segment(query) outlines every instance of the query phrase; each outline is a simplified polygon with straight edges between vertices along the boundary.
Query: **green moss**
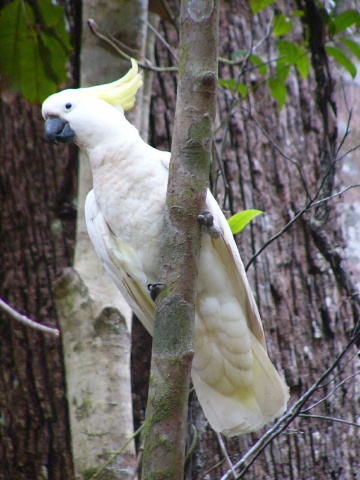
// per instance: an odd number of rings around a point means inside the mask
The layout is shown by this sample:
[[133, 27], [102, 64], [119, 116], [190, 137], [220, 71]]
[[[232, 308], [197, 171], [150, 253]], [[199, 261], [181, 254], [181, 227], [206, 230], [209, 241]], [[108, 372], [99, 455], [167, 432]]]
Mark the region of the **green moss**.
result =
[[182, 47], [180, 50], [180, 54], [178, 64], [178, 75], [179, 81], [184, 75], [188, 60], [188, 54], [190, 47], [190, 43], [183, 41], [182, 43]]
[[94, 467], [90, 467], [86, 469], [85, 469], [83, 473], [83, 479], [86, 480], [91, 480], [92, 478], [98, 470], [98, 468]]
[[91, 415], [92, 409], [92, 403], [90, 399], [86, 397], [85, 397], [80, 405], [77, 406], [75, 414], [77, 420], [79, 421], [87, 418]]
[[73, 352], [82, 353], [80, 352], [84, 351], [84, 345], [82, 341], [81, 340], [79, 341], [75, 344], [73, 350], [75, 351]]
[[[115, 472], [110, 469], [106, 468], [106, 469], [102, 470], [100, 474], [96, 477], [96, 480], [116, 480], [120, 478], [122, 478], [119, 471]], [[94, 476], [99, 469], [99, 467], [90, 467], [83, 471], [83, 480], [92, 480]], [[126, 472], [124, 476], [123, 477], [128, 478], [128, 474]]]

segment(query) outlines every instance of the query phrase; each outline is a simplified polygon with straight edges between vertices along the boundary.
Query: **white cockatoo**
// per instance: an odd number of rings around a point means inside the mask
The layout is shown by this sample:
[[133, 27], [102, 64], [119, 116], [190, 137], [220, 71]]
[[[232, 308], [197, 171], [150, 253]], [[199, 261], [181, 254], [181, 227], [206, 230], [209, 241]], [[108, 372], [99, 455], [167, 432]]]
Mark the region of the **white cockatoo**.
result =
[[[119, 81], [96, 87], [64, 90], [45, 99], [42, 108], [46, 134], [51, 141], [64, 143], [75, 142], [88, 155], [93, 175], [93, 189], [87, 196], [85, 208], [86, 221], [89, 235], [104, 267], [147, 330], [152, 334], [154, 322], [154, 305], [147, 286], [158, 281], [161, 236], [170, 157], [170, 153], [157, 150], [145, 143], [136, 129], [125, 119], [124, 110], [133, 107], [136, 92], [142, 83], [136, 62], [132, 61], [132, 69]], [[237, 435], [258, 429], [284, 412], [289, 395], [288, 388], [275, 369], [268, 356], [261, 320], [232, 234], [227, 221], [213, 196], [207, 192], [206, 204], [222, 234], [219, 239], [204, 233], [200, 252], [194, 336], [194, 355], [192, 367], [192, 379], [199, 401], [210, 424], [215, 431], [228, 435]]]

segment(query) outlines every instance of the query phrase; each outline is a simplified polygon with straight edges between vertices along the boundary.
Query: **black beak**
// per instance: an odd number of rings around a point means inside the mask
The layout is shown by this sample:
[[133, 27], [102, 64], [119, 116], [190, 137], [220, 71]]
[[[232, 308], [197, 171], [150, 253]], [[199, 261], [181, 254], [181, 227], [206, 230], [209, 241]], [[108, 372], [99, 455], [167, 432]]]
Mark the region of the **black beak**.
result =
[[47, 137], [51, 142], [58, 143], [70, 143], [75, 141], [75, 133], [71, 128], [68, 122], [60, 118], [48, 118], [45, 123], [45, 132]]

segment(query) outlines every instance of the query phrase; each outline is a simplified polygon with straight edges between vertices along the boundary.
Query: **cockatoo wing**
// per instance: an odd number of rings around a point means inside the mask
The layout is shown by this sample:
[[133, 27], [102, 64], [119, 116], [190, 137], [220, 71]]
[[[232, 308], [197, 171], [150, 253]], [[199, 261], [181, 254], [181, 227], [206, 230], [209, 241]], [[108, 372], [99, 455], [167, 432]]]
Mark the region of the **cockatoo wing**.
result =
[[85, 206], [85, 215], [88, 232], [97, 254], [102, 262], [105, 269], [117, 286], [124, 297], [135, 313], [141, 320], [147, 330], [152, 334], [153, 330], [154, 316], [155, 312], [154, 307], [146, 287], [148, 282], [140, 261], [131, 248], [131, 247], [119, 241], [108, 225], [100, 209], [95, 197], [93, 189], [87, 196]]
[[196, 313], [192, 378], [200, 403], [213, 429], [228, 435], [237, 435], [255, 430], [277, 417], [285, 410], [288, 397], [288, 389], [277, 373], [267, 354], [263, 329], [257, 307], [250, 288], [240, 256], [228, 223], [212, 195], [208, 192], [206, 203], [222, 233], [218, 240], [208, 236], [204, 236], [199, 265], [199, 283]]
[[[240, 257], [229, 226], [216, 201], [209, 191], [207, 198], [207, 208], [212, 212], [215, 222], [222, 232], [220, 239], [215, 239], [205, 234], [201, 257], [211, 258], [209, 268], [215, 268], [213, 274], [217, 296], [216, 305], [221, 304], [220, 298], [224, 297], [229, 305], [236, 304], [235, 308], [231, 308], [234, 321], [228, 322], [229, 314], [212, 305], [208, 287], [211, 283], [208, 273], [200, 271], [199, 281], [206, 287], [200, 285], [196, 309], [194, 348], [195, 352], [192, 373], [192, 379], [202, 408], [213, 429], [228, 435], [236, 435], [255, 430], [272, 420], [284, 411], [288, 397], [287, 388], [267, 356], [264, 335], [260, 318]], [[108, 273], [118, 287], [125, 299], [150, 333], [153, 334], [154, 306], [147, 289], [147, 279], [140, 261], [130, 246], [120, 242], [107, 223], [99, 207], [93, 191], [86, 196], [85, 213], [88, 232], [96, 251]], [[219, 279], [223, 277], [228, 279], [229, 285], [224, 285], [224, 296], [219, 290]], [[215, 257], [218, 262], [218, 269], [213, 262]], [[233, 291], [237, 294], [235, 299], [231, 297]]]
[[206, 198], [207, 207], [214, 217], [214, 222], [220, 229], [222, 233], [221, 237], [217, 239], [212, 238], [212, 245], [221, 259], [224, 267], [226, 268], [228, 276], [233, 284], [236, 285], [236, 291], [245, 315], [249, 328], [266, 351], [266, 343], [262, 324], [258, 309], [251, 290], [239, 252], [229, 225], [217, 202], [209, 191]]

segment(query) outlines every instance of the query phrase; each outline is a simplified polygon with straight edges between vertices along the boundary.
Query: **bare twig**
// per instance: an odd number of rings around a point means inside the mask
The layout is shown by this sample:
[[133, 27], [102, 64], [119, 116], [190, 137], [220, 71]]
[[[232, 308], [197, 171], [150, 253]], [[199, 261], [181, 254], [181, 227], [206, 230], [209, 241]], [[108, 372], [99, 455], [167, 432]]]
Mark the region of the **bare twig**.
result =
[[90, 480], [93, 480], [99, 477], [99, 476], [105, 469], [116, 457], [122, 453], [122, 452], [137, 435], [139, 435], [144, 428], [145, 426], [145, 422], [144, 422], [121, 446], [101, 467], [97, 470], [95, 474], [93, 474]]
[[233, 465], [229, 456], [225, 445], [221, 434], [222, 433], [216, 432], [216, 436], [219, 443], [221, 449], [225, 458], [232, 473], [235, 480], [236, 480], [236, 473]]
[[152, 23], [147, 22], [147, 26], [153, 33], [161, 43], [165, 46], [172, 56], [176, 62], [177, 64], [178, 60], [177, 56], [175, 53], [172, 48], [162, 35], [161, 36], [157, 29], [155, 29], [153, 25], [150, 24]]
[[256, 125], [266, 137], [283, 158], [287, 160], [294, 165], [298, 171], [301, 181], [307, 196], [310, 201], [311, 197], [307, 187], [305, 179], [303, 176], [301, 168], [298, 162], [292, 158], [288, 156], [272, 138], [257, 120], [252, 114], [250, 111], [249, 114], [250, 114], [252, 119]]
[[[126, 59], [130, 60], [131, 56], [128, 54], [119, 46], [120, 42], [111, 35], [107, 36], [101, 33], [96, 23], [93, 19], [88, 19], [88, 23], [89, 27], [93, 34], [110, 45], [119, 55]], [[149, 60], [145, 59], [142, 61], [137, 60], [139, 66], [144, 69], [153, 71], [158, 72], [176, 72], [178, 67], [160, 67], [154, 66]], [[140, 54], [137, 52], [138, 56]]]
[[28, 327], [47, 333], [49, 333], [55, 336], [59, 336], [60, 333], [58, 329], [55, 329], [38, 323], [21, 314], [15, 310], [1, 299], [0, 300], [0, 308], [11, 316], [12, 318]]
[[[353, 338], [342, 352], [332, 364], [321, 376], [289, 410], [268, 430], [248, 452], [244, 455], [240, 461], [236, 463], [234, 468], [242, 470], [236, 478], [239, 479], [243, 477], [255, 460], [276, 437], [285, 430], [288, 425], [300, 414], [303, 406], [319, 387], [327, 376], [335, 369], [342, 359], [359, 339], [360, 335], [356, 336], [358, 337]], [[232, 476], [232, 471], [228, 470], [221, 478], [221, 480], [225, 480]]]
[[349, 113], [348, 121], [347, 124], [345, 132], [341, 141], [337, 149], [336, 154], [336, 158], [343, 145], [350, 132], [350, 125], [352, 114], [352, 108]]
[[345, 383], [349, 380], [359, 375], [360, 375], [360, 372], [357, 372], [357, 373], [350, 375], [345, 379], [338, 384], [335, 388], [330, 391], [330, 393], [305, 409], [302, 410], [302, 413], [309, 411], [317, 406], [329, 398]]
[[314, 418], [326, 420], [331, 420], [329, 421], [341, 423], [357, 427], [358, 428], [360, 428], [360, 424], [358, 424], [354, 422], [349, 421], [334, 417], [330, 417], [321, 415], [317, 415], [307, 414], [300, 413], [298, 416], [302, 418]]
[[168, 0], [161, 0], [161, 2], [168, 16], [178, 35], [179, 35], [179, 30], [177, 22], [177, 19], [170, 7], [167, 1]]
[[251, 258], [245, 268], [245, 271], [247, 271], [253, 262], [262, 252], [269, 245], [275, 240], [288, 230], [293, 223], [305, 213], [309, 211], [312, 208], [321, 204], [329, 201], [336, 197], [340, 196], [347, 191], [351, 189], [360, 187], [360, 184], [355, 184], [350, 186], [343, 189], [343, 190], [323, 199], [316, 201], [315, 200], [318, 197], [320, 189], [323, 187], [321, 185], [318, 191], [315, 195], [314, 200], [311, 200], [305, 207], [301, 210], [277, 233], [267, 240]]
[[217, 463], [214, 465], [213, 465], [207, 470], [203, 473], [202, 472], [201, 476], [196, 479], [197, 480], [202, 480], [211, 472], [220, 466], [224, 463], [225, 459], [223, 459]]
[[[185, 464], [186, 466], [197, 445], [198, 441], [198, 432], [195, 426], [192, 423], [191, 427], [192, 435], [192, 439], [191, 444], [187, 452], [186, 451]], [[190, 396], [190, 392], [189, 390], [189, 394]]]
[[[245, 70], [248, 72], [259, 69], [259, 67], [265, 66], [273, 63], [278, 61], [279, 60], [287, 57], [287, 56], [284, 55], [273, 58], [272, 58], [257, 65], [253, 65], [252, 67], [249, 67]], [[224, 57], [219, 57], [219, 63], [223, 63], [232, 66], [239, 66], [243, 64], [243, 58], [235, 60], [231, 60]]]

